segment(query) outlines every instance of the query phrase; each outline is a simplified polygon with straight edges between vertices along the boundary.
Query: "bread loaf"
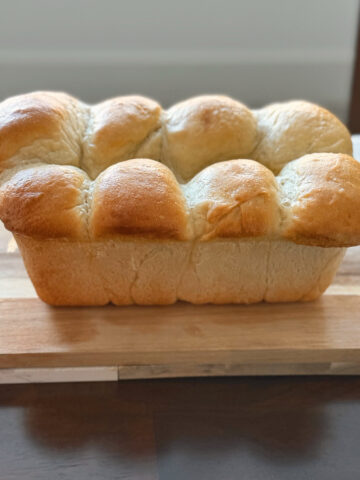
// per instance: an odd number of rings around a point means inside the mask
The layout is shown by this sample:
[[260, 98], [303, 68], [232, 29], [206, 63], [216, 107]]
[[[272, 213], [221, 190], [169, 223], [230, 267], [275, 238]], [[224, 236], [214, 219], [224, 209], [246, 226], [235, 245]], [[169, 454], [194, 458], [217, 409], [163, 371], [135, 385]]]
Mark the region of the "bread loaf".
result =
[[351, 138], [345, 126], [327, 110], [302, 100], [271, 105], [256, 111], [226, 96], [201, 96], [182, 102], [165, 111], [155, 101], [138, 96], [118, 97], [91, 107], [64, 93], [37, 92], [12, 98], [0, 103], [0, 218], [16, 238], [30, 276], [39, 295], [45, 301], [53, 305], [166, 304], [181, 300], [197, 303], [240, 303], [314, 300], [328, 287], [347, 246], [360, 244], [360, 164], [352, 158]]

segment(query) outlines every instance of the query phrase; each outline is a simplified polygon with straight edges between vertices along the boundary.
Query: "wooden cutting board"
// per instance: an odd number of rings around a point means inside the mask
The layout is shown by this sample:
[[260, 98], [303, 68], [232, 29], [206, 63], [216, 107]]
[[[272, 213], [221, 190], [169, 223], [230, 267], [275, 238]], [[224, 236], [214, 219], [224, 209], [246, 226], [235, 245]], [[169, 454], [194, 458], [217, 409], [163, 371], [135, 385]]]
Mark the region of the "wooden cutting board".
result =
[[37, 297], [24, 268], [13, 237], [0, 225], [0, 382], [86, 381], [162, 377], [228, 375], [329, 374], [360, 374], [360, 247], [349, 249], [335, 281], [319, 301], [302, 304], [260, 304], [249, 306], [194, 306], [181, 303], [168, 307], [52, 308], [42, 303]]

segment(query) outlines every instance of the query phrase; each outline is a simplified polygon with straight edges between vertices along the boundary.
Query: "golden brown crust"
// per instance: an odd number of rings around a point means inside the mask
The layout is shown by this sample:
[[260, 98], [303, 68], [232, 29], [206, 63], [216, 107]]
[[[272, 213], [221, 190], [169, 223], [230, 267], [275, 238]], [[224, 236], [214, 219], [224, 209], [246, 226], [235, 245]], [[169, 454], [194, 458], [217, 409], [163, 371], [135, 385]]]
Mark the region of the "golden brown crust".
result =
[[288, 210], [288, 220], [285, 224], [283, 235], [287, 238], [298, 243], [322, 246], [352, 246], [360, 243], [360, 164], [351, 157], [344, 154], [329, 154], [322, 153], [306, 155], [290, 163], [284, 168], [279, 177], [284, 193], [284, 202]]
[[7, 229], [15, 233], [37, 237], [54, 238], [65, 237], [71, 239], [77, 239], [86, 238], [86, 215], [84, 211], [82, 194], [81, 190], [86, 175], [79, 169], [68, 166], [47, 165], [38, 167], [28, 168], [18, 172], [0, 188], [0, 216]]
[[6, 168], [10, 168], [22, 163], [32, 163], [41, 161], [52, 163], [79, 165], [80, 149], [80, 141], [85, 125], [85, 120], [82, 116], [82, 109], [80, 103], [74, 98], [66, 94], [51, 92], [36, 92], [29, 94], [12, 97], [1, 103], [0, 112], [0, 173]]
[[[166, 112], [154, 101], [139, 96], [119, 97], [90, 108], [64, 93], [36, 92], [9, 99], [0, 104], [0, 217], [10, 229], [21, 234], [43, 238], [99, 238], [106, 235], [141, 235], [145, 237], [184, 239], [199, 238], [204, 241], [217, 237], [282, 236], [304, 244], [327, 246], [346, 246], [360, 243], [360, 192], [359, 165], [348, 156], [339, 154], [351, 152], [351, 139], [346, 127], [332, 114], [319, 106], [299, 101], [271, 105], [255, 112], [226, 96], [208, 96], [198, 97], [179, 103]], [[273, 172], [277, 172], [285, 163], [314, 150], [316, 154], [290, 163], [279, 175], [280, 194], [283, 201], [280, 206]], [[182, 186], [188, 201], [187, 205], [175, 176], [180, 180], [189, 180], [198, 170], [203, 170], [187, 184]], [[80, 166], [93, 178], [104, 172], [92, 183], [81, 170], [62, 165]], [[126, 160], [144, 155], [154, 160]], [[96, 191], [91, 201], [92, 186]], [[171, 167], [172, 171], [154, 159]], [[237, 159], [245, 156], [254, 160]]]
[[91, 223], [91, 234], [96, 238], [112, 234], [152, 236], [156, 238], [169, 238], [184, 240], [187, 236], [187, 216], [185, 200], [178, 184], [172, 172], [165, 166], [155, 161], [147, 159], [136, 159], [119, 163], [110, 167], [98, 177], [95, 185], [93, 197]]
[[192, 98], [177, 104], [167, 111], [166, 118], [166, 135], [164, 141], [164, 151], [163, 156], [165, 160], [177, 173], [181, 179], [187, 181], [205, 167], [215, 162], [239, 158], [249, 158], [249, 154], [255, 148], [256, 134], [256, 121], [252, 112], [243, 104], [225, 96], [213, 95]]
[[259, 142], [256, 148], [250, 157], [270, 168], [276, 174], [289, 162], [305, 154], [325, 152], [352, 154], [352, 144], [350, 135], [346, 127], [329, 111], [317, 105], [304, 101], [291, 101], [289, 102], [272, 104], [262, 109], [257, 112]]
[[200, 172], [185, 188], [189, 204], [191, 205], [195, 231], [198, 236], [204, 240], [208, 240], [217, 237], [254, 237], [268, 235], [276, 231], [279, 219], [279, 210], [277, 194], [277, 185], [274, 175], [267, 169], [258, 163], [251, 160], [232, 160], [232, 161], [217, 163]]
[[[98, 174], [109, 166], [118, 162], [138, 157], [137, 152], [149, 136], [160, 128], [160, 122], [161, 108], [159, 104], [152, 100], [139, 96], [125, 96], [111, 99], [92, 107], [90, 124], [84, 144], [84, 155], [83, 164], [88, 170], [91, 178], [95, 178]], [[160, 145], [158, 141], [154, 150], [146, 153], [152, 153], [150, 158], [159, 159], [160, 155]]]

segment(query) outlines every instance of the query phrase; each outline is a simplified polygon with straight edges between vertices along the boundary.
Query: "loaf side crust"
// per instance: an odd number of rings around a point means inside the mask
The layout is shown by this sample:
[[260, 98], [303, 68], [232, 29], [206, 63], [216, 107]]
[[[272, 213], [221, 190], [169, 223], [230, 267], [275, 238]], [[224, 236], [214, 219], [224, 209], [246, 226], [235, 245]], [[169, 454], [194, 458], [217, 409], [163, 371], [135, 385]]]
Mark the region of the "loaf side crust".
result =
[[329, 285], [346, 250], [342, 248], [326, 248], [305, 246], [286, 241], [218, 239], [206, 242], [192, 242], [127, 239], [120, 241], [110, 239], [92, 242], [65, 241], [60, 239], [40, 240], [16, 235], [16, 240], [23, 256], [26, 268], [40, 298], [51, 305], [104, 305], [111, 303], [118, 305], [168, 305], [180, 300], [195, 304], [214, 303], [238, 303], [249, 304], [263, 301], [272, 302], [307, 301], [317, 299]]

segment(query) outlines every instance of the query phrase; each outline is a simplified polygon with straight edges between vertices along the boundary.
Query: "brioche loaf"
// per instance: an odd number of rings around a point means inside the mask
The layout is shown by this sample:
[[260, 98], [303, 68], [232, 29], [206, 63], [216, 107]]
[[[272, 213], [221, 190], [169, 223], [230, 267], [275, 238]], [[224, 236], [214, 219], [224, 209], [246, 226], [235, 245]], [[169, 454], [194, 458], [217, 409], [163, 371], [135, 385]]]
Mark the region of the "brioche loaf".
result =
[[345, 126], [327, 110], [302, 100], [271, 105], [256, 111], [226, 96], [201, 96], [180, 103], [165, 111], [155, 101], [138, 96], [118, 97], [91, 107], [64, 93], [37, 92], [10, 98], [0, 103], [0, 218], [16, 238], [29, 274], [40, 297], [52, 305], [168, 304], [181, 300], [197, 303], [241, 303], [310, 300], [317, 298], [329, 285], [347, 247], [360, 244], [360, 164], [352, 158], [351, 138]]

